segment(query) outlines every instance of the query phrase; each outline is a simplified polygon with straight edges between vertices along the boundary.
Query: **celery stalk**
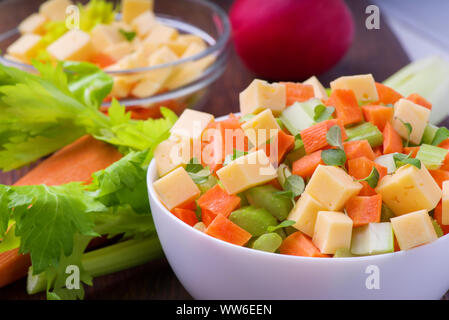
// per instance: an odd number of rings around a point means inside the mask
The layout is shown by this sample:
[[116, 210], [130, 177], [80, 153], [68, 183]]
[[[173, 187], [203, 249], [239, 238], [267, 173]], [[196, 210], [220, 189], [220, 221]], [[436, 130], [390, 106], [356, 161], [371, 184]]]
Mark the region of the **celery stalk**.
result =
[[432, 170], [436, 170], [440, 168], [448, 152], [448, 150], [431, 145], [423, 144], [420, 148], [416, 156], [416, 158], [420, 160], [424, 164], [427, 169]]
[[438, 129], [438, 127], [431, 124], [428, 124], [425, 129], [423, 135], [421, 142], [421, 144], [428, 144], [430, 145], [434, 139], [436, 133]]
[[[163, 257], [163, 253], [162, 248], [157, 237], [151, 237], [151, 238], [127, 240], [110, 246], [85, 253], [82, 259], [84, 269], [93, 277], [97, 277], [117, 272], [134, 267], [138, 266], [153, 260], [158, 259]], [[27, 291], [30, 295], [38, 293], [46, 290], [46, 277], [45, 273], [33, 275], [30, 267], [27, 282]]]
[[348, 136], [348, 141], [363, 140], [367, 140], [373, 148], [382, 145], [383, 141], [383, 135], [376, 126], [369, 122], [364, 123], [351, 128], [345, 129]]

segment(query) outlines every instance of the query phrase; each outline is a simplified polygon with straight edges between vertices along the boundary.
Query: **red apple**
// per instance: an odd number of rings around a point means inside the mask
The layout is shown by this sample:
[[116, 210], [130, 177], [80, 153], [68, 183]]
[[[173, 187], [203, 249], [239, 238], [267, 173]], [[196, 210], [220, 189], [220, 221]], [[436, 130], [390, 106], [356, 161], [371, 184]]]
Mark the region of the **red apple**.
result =
[[343, 0], [236, 0], [231, 8], [230, 17], [232, 24], [234, 41], [237, 52], [248, 68], [259, 76], [267, 79], [278, 80], [303, 80], [313, 75], [319, 74], [333, 67], [344, 55], [352, 43], [354, 32], [354, 23], [350, 12]]

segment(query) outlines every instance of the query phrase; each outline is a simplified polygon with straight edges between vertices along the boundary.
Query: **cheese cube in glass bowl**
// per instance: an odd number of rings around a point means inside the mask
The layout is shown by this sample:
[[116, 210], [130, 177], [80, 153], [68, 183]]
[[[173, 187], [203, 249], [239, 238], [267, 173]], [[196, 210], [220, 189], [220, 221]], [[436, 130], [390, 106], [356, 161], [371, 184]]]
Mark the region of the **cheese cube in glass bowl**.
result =
[[[115, 12], [111, 21], [86, 29], [83, 19], [83, 8], [80, 9], [80, 30], [69, 30], [58, 36], [43, 47], [52, 60], [67, 59], [92, 62], [101, 66], [103, 70], [114, 78], [114, 84], [111, 94], [103, 104], [101, 109], [108, 109], [112, 98], [118, 99], [121, 104], [131, 108], [145, 109], [144, 114], [151, 117], [159, 116], [159, 108], [164, 105], [180, 115], [185, 108], [200, 108], [206, 101], [209, 86], [223, 74], [229, 54], [230, 24], [226, 13], [212, 2], [204, 0], [118, 0], [108, 1], [116, 6], [121, 5], [122, 11]], [[48, 0], [5, 0], [0, 3], [0, 16], [2, 23], [0, 30], [0, 63], [31, 72], [36, 72], [30, 62], [37, 57], [35, 43], [30, 43], [20, 38], [24, 36], [38, 43], [48, 41], [49, 36], [45, 29], [48, 23], [56, 22], [60, 28], [66, 28], [76, 22], [72, 15], [77, 10], [67, 5], [86, 5], [90, 1]], [[55, 21], [62, 16], [67, 20]], [[71, 41], [76, 38], [83, 41]], [[65, 11], [61, 15], [62, 7]]]

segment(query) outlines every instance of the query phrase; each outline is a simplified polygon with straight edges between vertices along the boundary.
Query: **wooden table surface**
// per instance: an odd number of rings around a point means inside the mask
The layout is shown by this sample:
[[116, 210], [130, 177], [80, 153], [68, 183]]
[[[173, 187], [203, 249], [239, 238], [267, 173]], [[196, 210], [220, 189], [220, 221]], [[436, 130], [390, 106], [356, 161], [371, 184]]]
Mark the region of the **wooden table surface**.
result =
[[[356, 26], [356, 35], [353, 45], [343, 60], [329, 72], [319, 76], [320, 80], [326, 85], [333, 79], [341, 75], [369, 73], [373, 73], [376, 80], [381, 81], [408, 63], [409, 59], [388, 26], [382, 18], [380, 30], [374, 30], [370, 31], [365, 28], [365, 9], [368, 4], [366, 0], [348, 0], [348, 4], [352, 10]], [[93, 287], [86, 288], [86, 299], [191, 299], [191, 297], [179, 282], [166, 261], [162, 260], [154, 262], [129, 270], [95, 279]], [[224, 74], [216, 83], [211, 86], [209, 98], [203, 109], [218, 116], [238, 111], [238, 93], [244, 89], [254, 77], [244, 66], [232, 50], [227, 69]], [[4, 0], [0, 5], [6, 4], [0, 12], [0, 24], [7, 25], [14, 26], [30, 9], [22, 6], [17, 7], [14, 0]], [[31, 297], [27, 295], [25, 289], [27, 280], [23, 279], [0, 290], [0, 299], [45, 299], [43, 294], [36, 295]], [[25, 168], [21, 170], [7, 173], [0, 173], [0, 184], [11, 184], [30, 169]], [[231, 0], [213, 0], [228, 11]], [[28, 5], [37, 8], [39, 1], [27, 1]]]

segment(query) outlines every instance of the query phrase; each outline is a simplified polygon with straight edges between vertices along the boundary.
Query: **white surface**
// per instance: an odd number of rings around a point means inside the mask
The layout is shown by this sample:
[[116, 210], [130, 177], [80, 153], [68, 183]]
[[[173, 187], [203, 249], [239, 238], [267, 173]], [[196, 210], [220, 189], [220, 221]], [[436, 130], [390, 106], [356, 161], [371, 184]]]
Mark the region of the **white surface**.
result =
[[[189, 226], [170, 213], [159, 201], [152, 185], [158, 176], [154, 159], [148, 169], [147, 181], [151, 210], [161, 244], [171, 266], [180, 281], [189, 293], [196, 299], [375, 299], [440, 299], [449, 288], [449, 256], [447, 252], [449, 248], [449, 236], [445, 236], [429, 244], [411, 250], [382, 255], [353, 258], [308, 258], [268, 253], [234, 245], [211, 237]], [[378, 267], [380, 278], [380, 289], [367, 289], [366, 282], [369, 276], [366, 272], [370, 266]]]

